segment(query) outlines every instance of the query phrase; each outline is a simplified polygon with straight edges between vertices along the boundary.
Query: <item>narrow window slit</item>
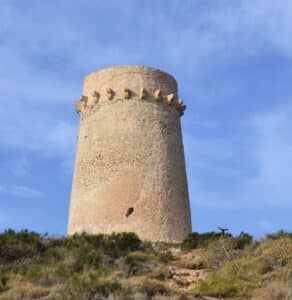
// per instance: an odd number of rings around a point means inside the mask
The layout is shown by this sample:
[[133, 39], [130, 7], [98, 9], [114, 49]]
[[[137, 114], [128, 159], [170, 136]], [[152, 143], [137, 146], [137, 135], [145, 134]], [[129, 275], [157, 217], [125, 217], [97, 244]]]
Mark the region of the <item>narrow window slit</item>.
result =
[[134, 211], [134, 207], [130, 207], [127, 209], [126, 215], [127, 219]]

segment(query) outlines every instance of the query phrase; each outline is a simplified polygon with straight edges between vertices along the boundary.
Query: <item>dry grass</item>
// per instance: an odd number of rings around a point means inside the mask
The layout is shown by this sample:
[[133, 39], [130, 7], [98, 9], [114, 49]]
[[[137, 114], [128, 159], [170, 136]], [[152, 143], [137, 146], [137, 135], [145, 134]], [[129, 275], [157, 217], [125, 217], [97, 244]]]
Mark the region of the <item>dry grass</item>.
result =
[[250, 236], [246, 234], [234, 238], [230, 235], [223, 239], [212, 233], [191, 235], [182, 247], [176, 244], [157, 243], [153, 245], [141, 242], [135, 234], [126, 234], [106, 236], [102, 235], [84, 235], [58, 239], [52, 239], [25, 231], [18, 233], [8, 231], [0, 235], [0, 300], [23, 299], [63, 300], [68, 299], [84, 300], [95, 299], [121, 300], [152, 299], [161, 300], [168, 299], [179, 300], [200, 299], [200, 296], [229, 297], [260, 300], [291, 300], [292, 272], [292, 235], [283, 232], [271, 236], [259, 242], [251, 242]]
[[272, 282], [266, 286], [258, 289], [254, 290], [252, 297], [253, 300], [291, 300], [292, 298], [292, 286], [290, 281], [290, 284], [286, 284], [282, 282]]

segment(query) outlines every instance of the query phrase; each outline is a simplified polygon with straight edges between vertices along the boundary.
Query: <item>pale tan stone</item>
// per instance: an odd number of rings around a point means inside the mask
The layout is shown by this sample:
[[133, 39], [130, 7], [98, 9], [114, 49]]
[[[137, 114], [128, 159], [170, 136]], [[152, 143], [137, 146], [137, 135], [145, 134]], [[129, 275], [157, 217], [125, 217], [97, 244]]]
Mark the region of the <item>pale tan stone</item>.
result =
[[[83, 92], [84, 97], [91, 97], [95, 90], [100, 94], [98, 103], [94, 106], [82, 107], [79, 113], [80, 117], [80, 124], [74, 174], [72, 187], [68, 233], [71, 234], [85, 231], [89, 233], [107, 233], [127, 231], [136, 232], [140, 238], [147, 240], [175, 242], [184, 239], [191, 230], [191, 223], [184, 155], [181, 132], [180, 115], [181, 111], [174, 106], [169, 106], [167, 101], [158, 102], [155, 98], [155, 91], [160, 90], [163, 95], [173, 94], [177, 100], [177, 82], [172, 76], [157, 69], [139, 66], [119, 66], [104, 69], [92, 73], [85, 78]], [[121, 101], [125, 87], [131, 91], [131, 99], [127, 101]], [[147, 96], [141, 101], [141, 89], [147, 90]], [[112, 98], [108, 102], [110, 94]]]
[[158, 89], [158, 91], [157, 89], [154, 93], [154, 97], [158, 102], [161, 98], [161, 93], [162, 95], [161, 90]]
[[106, 91], [108, 100], [112, 100], [114, 96], [114, 92], [111, 88], [107, 88]]
[[129, 89], [125, 88], [123, 92], [123, 95], [125, 99], [129, 99], [131, 96], [131, 91]]
[[185, 110], [186, 110], [186, 105], [181, 105], [183, 104], [182, 100], [180, 98], [179, 100], [181, 100], [181, 101], [178, 101], [177, 105], [176, 103], [176, 108], [180, 116], [181, 116], [183, 115]]
[[96, 91], [94, 91], [92, 95], [93, 97], [93, 106], [97, 104], [99, 102], [100, 94]]
[[86, 106], [88, 101], [88, 97], [83, 95], [80, 97], [80, 102], [83, 102], [84, 106]]
[[75, 102], [74, 104], [77, 112], [79, 113], [87, 107], [88, 97], [82, 95], [82, 97], [81, 95], [79, 101]]
[[144, 100], [147, 96], [147, 92], [145, 88], [141, 88], [140, 91], [140, 99]]
[[167, 101], [168, 105], [171, 105], [175, 98], [175, 94], [174, 93], [170, 93], [172, 94], [167, 95]]

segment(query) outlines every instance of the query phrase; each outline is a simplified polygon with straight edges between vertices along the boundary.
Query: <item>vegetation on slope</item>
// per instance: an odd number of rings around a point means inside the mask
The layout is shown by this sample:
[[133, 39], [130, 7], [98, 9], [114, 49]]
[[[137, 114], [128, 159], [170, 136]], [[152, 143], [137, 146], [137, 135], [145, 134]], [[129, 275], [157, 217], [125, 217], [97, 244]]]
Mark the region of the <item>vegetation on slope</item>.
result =
[[143, 242], [133, 233], [124, 233], [108, 235], [76, 235], [64, 238], [53, 238], [24, 230], [19, 232], [8, 230], [0, 234], [0, 300], [7, 299], [143, 299], [201, 299], [205, 296], [224, 297], [240, 297], [240, 299], [263, 299], [267, 300], [292, 299], [292, 234], [284, 232], [269, 235], [261, 241], [252, 241], [252, 237], [244, 232], [235, 238], [229, 234], [222, 238], [219, 233], [190, 234], [188, 238], [180, 244], [153, 243]]

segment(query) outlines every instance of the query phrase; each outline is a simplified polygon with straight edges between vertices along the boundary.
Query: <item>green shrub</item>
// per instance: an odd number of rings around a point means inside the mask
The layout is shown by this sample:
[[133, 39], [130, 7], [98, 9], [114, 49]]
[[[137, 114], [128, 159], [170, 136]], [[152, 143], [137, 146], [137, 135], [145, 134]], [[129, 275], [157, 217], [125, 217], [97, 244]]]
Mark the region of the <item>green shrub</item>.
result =
[[[222, 234], [218, 232], [212, 232], [202, 233], [194, 232], [190, 234], [189, 234], [186, 239], [182, 242], [181, 247], [184, 250], [189, 250], [203, 247], [204, 248], [209, 246], [209, 244], [221, 238]], [[224, 238], [230, 238], [234, 239], [234, 248], [237, 249], [242, 249], [247, 245], [251, 244], [253, 239], [253, 237], [247, 233], [243, 232], [242, 232], [236, 237], [231, 237], [233, 236], [229, 233], [225, 234]]]
[[[192, 232], [182, 244], [181, 248], [187, 250], [200, 247], [204, 249], [173, 256], [169, 249], [174, 249], [178, 250], [179, 244], [155, 243], [144, 243], [133, 233], [116, 233], [109, 235], [97, 234], [99, 235], [77, 234], [69, 237], [53, 238], [24, 230], [18, 232], [8, 230], [0, 234], [0, 299], [35, 299], [40, 296], [49, 299], [126, 299], [136, 299], [135, 295], [141, 295], [142, 299], [170, 299], [178, 292], [169, 280], [172, 275], [172, 266], [183, 268], [208, 268], [208, 277], [202, 276], [202, 281], [189, 287], [187, 294], [192, 298], [195, 294], [225, 297], [250, 297], [254, 289], [259, 289], [253, 294], [259, 297], [259, 293], [263, 293], [267, 299], [277, 299], [283, 295], [280, 283], [285, 283], [288, 287], [288, 279], [292, 265], [292, 243], [291, 234], [283, 231], [270, 235], [265, 240], [252, 242], [252, 236], [244, 232], [233, 238], [229, 233], [223, 238], [220, 233], [212, 232], [201, 234]], [[269, 286], [269, 282], [279, 282], [279, 287]], [[204, 275], [204, 269], [199, 273]], [[116, 280], [121, 280], [122, 285]], [[195, 289], [193, 294], [190, 289]]]
[[73, 249], [72, 254], [73, 252], [74, 259], [75, 257], [73, 271], [77, 272], [81, 272], [82, 271], [87, 267], [89, 266], [93, 268], [98, 268], [101, 262], [101, 255], [98, 250], [95, 250], [91, 248], [86, 245]]
[[67, 248], [72, 248], [76, 249], [76, 248], [85, 246], [92, 249], [98, 250], [98, 249], [114, 259], [119, 257], [125, 255], [131, 251], [135, 251], [141, 249], [142, 249], [142, 242], [135, 233], [114, 233], [110, 235], [105, 235], [101, 234], [95, 235], [89, 235], [84, 233], [80, 235], [73, 235], [72, 237], [68, 238], [65, 244]]
[[155, 269], [153, 270], [150, 276], [150, 278], [162, 281], [164, 281], [170, 278], [171, 278], [172, 274], [171, 270], [169, 268], [163, 267], [159, 267], [161, 268]]
[[245, 247], [246, 246], [252, 244], [253, 239], [252, 235], [249, 234], [244, 232], [241, 232], [238, 236], [234, 238], [235, 243], [234, 247], [236, 248], [234, 249], [244, 249]]
[[211, 232], [203, 233], [193, 232], [188, 235], [186, 239], [182, 241], [181, 248], [184, 250], [188, 250], [197, 248], [202, 247], [206, 247], [212, 242], [215, 240], [218, 240], [221, 236], [221, 234], [216, 232]]
[[46, 248], [40, 235], [34, 232], [30, 232], [26, 230], [23, 230], [17, 233], [13, 230], [9, 229], [0, 234], [0, 262], [12, 263], [14, 261], [32, 257], [39, 253], [43, 253]]
[[25, 278], [26, 279], [30, 281], [33, 281], [37, 279], [40, 275], [42, 271], [42, 269], [40, 265], [33, 265], [28, 269], [26, 270], [25, 274], [23, 274]]
[[140, 288], [140, 292], [141, 292], [146, 294], [148, 298], [146, 299], [152, 299], [154, 296], [159, 295], [169, 295], [171, 291], [158, 281], [156, 280], [149, 280], [151, 279], [143, 281], [143, 282]]
[[230, 261], [237, 257], [239, 255], [239, 251], [235, 249], [235, 242], [233, 238], [231, 237], [226, 236], [222, 238], [221, 238], [209, 243], [208, 248], [204, 255], [204, 259], [207, 267], [212, 269], [216, 269], [224, 264], [228, 261]]
[[146, 262], [147, 258], [143, 256], [138, 255], [134, 255], [128, 254], [124, 259], [124, 269], [123, 267], [126, 276], [140, 275], [149, 271], [151, 270], [147, 267], [147, 266]]
[[285, 299], [289, 300], [292, 299], [292, 287], [282, 282], [273, 282], [264, 287], [254, 290], [252, 299], [255, 300], [281, 300]]
[[171, 251], [167, 250], [169, 251], [167, 251], [160, 253], [159, 254], [159, 260], [164, 263], [168, 263], [170, 261], [174, 260], [174, 257]]
[[47, 245], [47, 248], [42, 254], [35, 257], [35, 261], [40, 264], [48, 265], [51, 264], [55, 264], [61, 261], [63, 257], [63, 255], [62, 251], [66, 250], [65, 249], [54, 247], [48, 247]]
[[292, 232], [287, 232], [283, 230], [280, 230], [275, 233], [269, 234], [266, 235], [267, 239], [276, 240], [282, 238], [288, 238], [292, 239]]
[[284, 237], [284, 238], [269, 240], [269, 239], [262, 242], [260, 246], [256, 249], [255, 253], [259, 258], [263, 259], [267, 262], [270, 269], [273, 270], [283, 267], [289, 264], [292, 266], [292, 241], [290, 238]]
[[249, 297], [252, 291], [256, 286], [253, 282], [243, 279], [235, 275], [228, 274], [228, 275], [223, 274], [219, 273], [215, 273], [210, 276], [207, 280], [200, 283], [196, 289], [196, 291], [203, 295], [218, 297], [229, 297], [240, 296]]
[[5, 291], [8, 290], [8, 284], [7, 286], [8, 282], [8, 277], [4, 275], [0, 277], [0, 293]]
[[109, 243], [108, 244], [104, 243], [105, 251], [110, 250], [112, 246], [115, 251], [117, 251], [117, 256], [125, 255], [127, 253], [131, 251], [135, 251], [141, 249], [142, 243], [141, 241], [135, 233], [114, 233], [110, 235], [109, 235], [107, 239], [104, 241]]
[[119, 282], [115, 281], [109, 281], [103, 280], [98, 277], [100, 277], [98, 273], [97, 274], [93, 272], [85, 275], [79, 275], [75, 274], [70, 280], [67, 286], [66, 293], [70, 298], [77, 299], [99, 299], [98, 296], [106, 297], [110, 294], [117, 291], [121, 290], [121, 286]]

